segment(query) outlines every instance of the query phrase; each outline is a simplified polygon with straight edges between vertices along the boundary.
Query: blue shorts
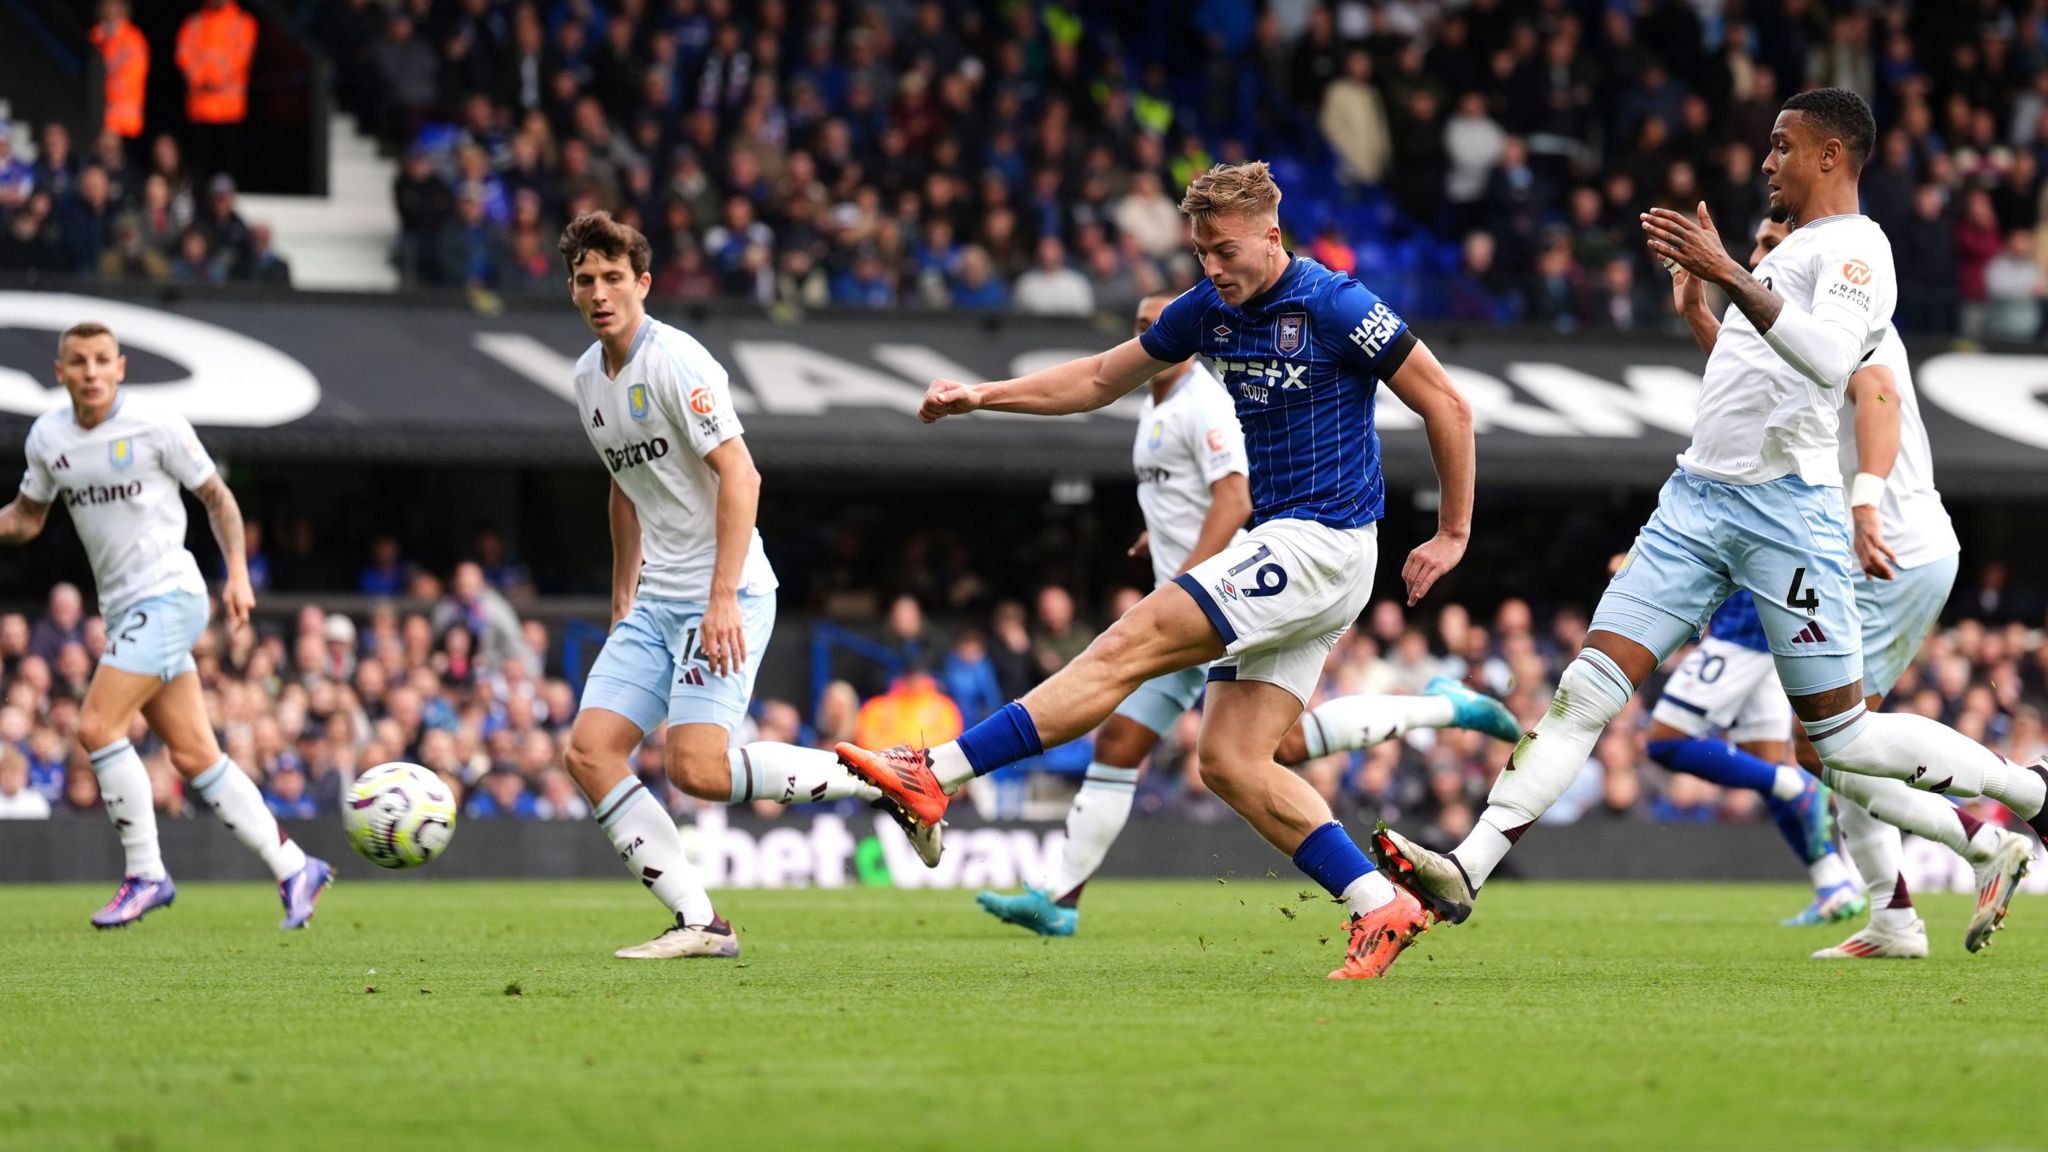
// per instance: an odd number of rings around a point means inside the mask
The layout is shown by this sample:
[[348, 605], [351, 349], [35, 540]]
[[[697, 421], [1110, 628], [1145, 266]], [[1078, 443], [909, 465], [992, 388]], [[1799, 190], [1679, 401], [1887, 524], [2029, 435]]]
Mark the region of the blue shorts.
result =
[[671, 724], [714, 724], [732, 732], [744, 717], [764, 653], [772, 636], [777, 600], [772, 592], [764, 595], [744, 594], [739, 596], [747, 655], [741, 670], [724, 676], [714, 675], [698, 649], [697, 632], [706, 606], [701, 602], [665, 600], [639, 595], [630, 611], [610, 633], [587, 678], [579, 707], [601, 708], [624, 716], [644, 733], [654, 731], [665, 718]]
[[1205, 685], [1206, 664], [1162, 675], [1142, 684], [1117, 707], [1115, 714], [1132, 720], [1159, 736], [1166, 734], [1178, 718], [1194, 706]]
[[204, 594], [188, 591], [174, 591], [140, 600], [106, 622], [106, 644], [100, 663], [128, 673], [157, 677], [166, 684], [197, 668], [191, 652], [209, 622], [209, 600]]
[[1661, 662], [1704, 626], [1718, 605], [1738, 586], [1752, 592], [1784, 690], [1793, 698], [1856, 683], [1863, 675], [1855, 579], [1861, 570], [1853, 560], [1840, 488], [1814, 486], [1792, 476], [1760, 484], [1736, 486], [1678, 471], [1664, 484], [1657, 506], [1601, 600], [1590, 627], [1623, 635], [1651, 650]]
[[1958, 570], [1959, 556], [1951, 555], [1911, 569], [1897, 568], [1892, 580], [1859, 579], [1856, 588], [1865, 663], [1864, 694], [1888, 695], [1935, 625], [1950, 595]]

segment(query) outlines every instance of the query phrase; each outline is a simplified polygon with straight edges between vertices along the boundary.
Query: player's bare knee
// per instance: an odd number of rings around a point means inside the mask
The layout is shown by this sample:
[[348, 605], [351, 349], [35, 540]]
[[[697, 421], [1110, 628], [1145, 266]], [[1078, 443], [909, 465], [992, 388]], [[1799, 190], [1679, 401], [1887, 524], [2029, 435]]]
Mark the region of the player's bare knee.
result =
[[1245, 759], [1231, 751], [1220, 749], [1213, 752], [1205, 748], [1198, 751], [1198, 768], [1205, 788], [1228, 804], [1242, 788], [1245, 771]]
[[726, 752], [670, 747], [666, 759], [667, 772], [672, 785], [694, 798], [723, 803], [732, 797], [732, 772]]
[[77, 731], [80, 744], [89, 753], [102, 749], [126, 737], [128, 725], [125, 719], [118, 720], [98, 710], [88, 709], [81, 712]]
[[1295, 724], [1283, 738], [1275, 754], [1275, 760], [1284, 765], [1297, 765], [1308, 761], [1309, 756], [1302, 724], [1298, 719]]
[[619, 766], [619, 759], [592, 748], [589, 741], [573, 735], [564, 755], [564, 764], [572, 779], [589, 799], [601, 796], [606, 789], [608, 769]]
[[207, 771], [220, 761], [222, 757], [217, 747], [209, 754], [206, 749], [188, 744], [170, 746], [168, 750], [172, 765], [181, 776], [189, 780]]

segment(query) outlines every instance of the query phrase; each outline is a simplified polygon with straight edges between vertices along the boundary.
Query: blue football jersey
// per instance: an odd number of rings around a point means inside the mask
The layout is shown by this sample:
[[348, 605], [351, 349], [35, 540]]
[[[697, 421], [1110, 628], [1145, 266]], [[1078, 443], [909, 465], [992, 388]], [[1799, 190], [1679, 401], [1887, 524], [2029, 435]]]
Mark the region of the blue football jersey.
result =
[[1385, 492], [1374, 416], [1377, 387], [1383, 376], [1396, 370], [1413, 343], [1404, 320], [1365, 286], [1308, 258], [1296, 255], [1275, 285], [1240, 308], [1226, 304], [1206, 279], [1171, 302], [1140, 339], [1148, 356], [1173, 363], [1197, 354], [1206, 356], [1231, 393], [1246, 442], [1254, 524], [1293, 517], [1351, 529], [1382, 518]]
[[1747, 590], [1738, 589], [1723, 602], [1709, 621], [1707, 634], [1750, 650], [1761, 652], [1769, 652], [1769, 640], [1761, 622], [1757, 608], [1751, 595]]

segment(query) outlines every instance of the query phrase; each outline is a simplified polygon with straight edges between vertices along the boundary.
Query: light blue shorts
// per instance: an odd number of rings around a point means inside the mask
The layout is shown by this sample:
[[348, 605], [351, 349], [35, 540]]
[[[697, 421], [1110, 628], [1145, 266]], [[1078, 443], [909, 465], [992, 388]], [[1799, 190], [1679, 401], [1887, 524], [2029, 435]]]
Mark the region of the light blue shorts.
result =
[[1888, 694], [1936, 624], [1953, 588], [1960, 557], [1951, 555], [1911, 569], [1897, 568], [1892, 580], [1859, 579], [1856, 588], [1865, 665], [1864, 694]]
[[714, 724], [732, 732], [744, 717], [763, 656], [772, 637], [777, 599], [772, 592], [764, 595], [741, 594], [740, 603], [747, 656], [738, 673], [716, 676], [698, 649], [698, 629], [706, 607], [702, 602], [665, 600], [639, 595], [628, 613], [611, 632], [586, 679], [580, 708], [601, 708], [626, 717], [644, 733], [655, 730], [664, 718], [671, 724]]
[[204, 594], [187, 591], [174, 591], [137, 601], [106, 623], [107, 640], [101, 662], [105, 665], [137, 675], [158, 677], [166, 684], [197, 668], [191, 652], [209, 622], [209, 600]]
[[1142, 684], [1117, 707], [1115, 714], [1132, 720], [1154, 733], [1162, 736], [1170, 730], [1177, 719], [1195, 705], [1205, 685], [1207, 665], [1198, 666], [1162, 675]]
[[1738, 586], [1753, 593], [1784, 691], [1793, 698], [1856, 683], [1863, 675], [1856, 584], [1859, 569], [1852, 556], [1841, 489], [1811, 485], [1790, 476], [1762, 484], [1738, 485], [1710, 480], [1679, 470], [1663, 486], [1657, 507], [1601, 599], [1590, 627], [1621, 634], [1665, 659], [1704, 626], [1716, 607]]

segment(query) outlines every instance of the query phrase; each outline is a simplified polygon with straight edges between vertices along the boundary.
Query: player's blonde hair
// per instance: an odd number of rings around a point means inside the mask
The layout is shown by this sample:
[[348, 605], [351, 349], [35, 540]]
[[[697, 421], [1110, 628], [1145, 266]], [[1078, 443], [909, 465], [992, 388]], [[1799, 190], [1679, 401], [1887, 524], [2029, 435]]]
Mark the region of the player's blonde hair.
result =
[[1282, 195], [1270, 172], [1269, 165], [1262, 160], [1236, 165], [1217, 164], [1191, 181], [1180, 204], [1181, 210], [1195, 226], [1202, 226], [1218, 216], [1237, 215], [1263, 218], [1275, 215]]

